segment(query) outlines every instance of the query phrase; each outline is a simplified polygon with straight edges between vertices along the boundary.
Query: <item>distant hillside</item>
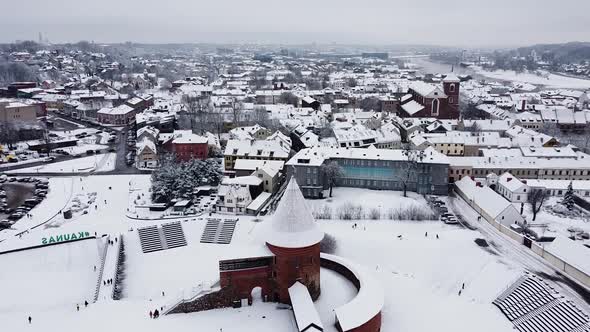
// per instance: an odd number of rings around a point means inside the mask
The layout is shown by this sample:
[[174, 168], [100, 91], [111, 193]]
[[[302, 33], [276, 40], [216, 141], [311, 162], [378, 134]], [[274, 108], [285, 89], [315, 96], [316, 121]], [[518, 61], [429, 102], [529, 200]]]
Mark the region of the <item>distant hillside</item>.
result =
[[571, 62], [590, 61], [590, 42], [568, 42], [570, 43], [558, 44], [540, 44], [527, 47], [523, 47], [516, 50], [522, 55], [529, 54], [533, 49], [540, 55], [551, 52], [553, 59], [565, 62]]

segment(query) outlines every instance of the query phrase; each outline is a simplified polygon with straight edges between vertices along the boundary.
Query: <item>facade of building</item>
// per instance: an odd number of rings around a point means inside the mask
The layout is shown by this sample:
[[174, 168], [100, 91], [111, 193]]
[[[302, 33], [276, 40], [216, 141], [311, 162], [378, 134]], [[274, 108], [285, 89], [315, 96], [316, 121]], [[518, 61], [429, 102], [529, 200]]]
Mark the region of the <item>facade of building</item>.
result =
[[336, 179], [336, 186], [364, 188], [382, 190], [404, 190], [404, 185], [408, 191], [412, 191], [422, 194], [432, 194], [445, 195], [449, 192], [446, 174], [448, 173], [448, 161], [446, 157], [429, 147], [423, 151], [413, 151], [414, 157], [408, 158], [404, 150], [377, 149], [373, 148], [365, 149], [343, 148], [317, 148], [303, 149], [287, 162], [287, 171], [296, 177], [301, 186], [304, 197], [313, 198], [322, 198], [324, 190], [329, 188], [328, 180], [325, 175], [322, 166], [334, 162], [340, 166], [343, 172], [342, 176]]
[[97, 112], [97, 116], [98, 122], [103, 124], [118, 125], [127, 125], [133, 122], [135, 118], [137, 111], [131, 107], [127, 105], [121, 105], [114, 108], [105, 108], [101, 109]]
[[179, 136], [175, 137], [172, 141], [172, 152], [176, 155], [177, 160], [184, 161], [188, 161], [192, 159], [199, 159], [203, 160], [208, 158], [208, 141], [207, 137], [200, 136], [193, 133], [189, 131], [190, 132], [184, 132]]
[[2, 100], [0, 98], [0, 123], [9, 122], [33, 122], [37, 120], [37, 114], [39, 113], [40, 105], [34, 104], [27, 104], [17, 101], [8, 99]]

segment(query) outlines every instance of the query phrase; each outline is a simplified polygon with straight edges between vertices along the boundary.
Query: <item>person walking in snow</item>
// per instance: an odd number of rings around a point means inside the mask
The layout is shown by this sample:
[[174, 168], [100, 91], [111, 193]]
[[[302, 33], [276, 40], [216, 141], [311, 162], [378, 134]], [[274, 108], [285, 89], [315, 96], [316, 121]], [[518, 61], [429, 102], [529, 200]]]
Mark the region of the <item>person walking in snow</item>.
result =
[[87, 307], [89, 303], [86, 301], [84, 302], [85, 306], [86, 307]]
[[462, 289], [466, 288], [465, 287], [465, 283], [462, 283]]
[[462, 290], [459, 290], [458, 295], [461, 296]]
[[28, 320], [29, 324], [33, 323], [32, 322], [32, 317], [30, 316], [29, 315]]
[[429, 236], [428, 235], [427, 231], [426, 233], [425, 231], [425, 237]]
[[153, 318], [153, 314], [151, 310], [149, 312], [150, 319], [152, 319]]
[[94, 272], [96, 272], [96, 266], [94, 264]]
[[162, 296], [164, 297], [165, 296], [165, 292], [163, 290], [162, 292]]
[[439, 235], [437, 233], [436, 235], [436, 239], [439, 239]]
[[79, 311], [80, 307], [79, 309], [79, 304], [76, 305], [77, 311]]

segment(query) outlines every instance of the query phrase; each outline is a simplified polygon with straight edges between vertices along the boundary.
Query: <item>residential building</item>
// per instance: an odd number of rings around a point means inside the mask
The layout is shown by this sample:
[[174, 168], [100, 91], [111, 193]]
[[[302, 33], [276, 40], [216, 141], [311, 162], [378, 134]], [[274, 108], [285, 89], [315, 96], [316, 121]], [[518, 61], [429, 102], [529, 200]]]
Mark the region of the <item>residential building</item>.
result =
[[228, 140], [224, 153], [224, 163], [226, 171], [233, 171], [235, 163], [237, 159], [272, 160], [278, 160], [287, 161], [291, 148], [292, 147], [281, 140], [270, 140]]
[[515, 208], [514, 205], [495, 192], [490, 188], [474, 181], [469, 177], [465, 177], [459, 181], [455, 182], [455, 192], [459, 195], [488, 222], [501, 224], [507, 227], [514, 224], [520, 225], [524, 225], [524, 219]]
[[447, 157], [439, 153], [432, 148], [428, 148], [423, 151], [412, 151], [416, 156], [413, 161], [409, 161], [405, 150], [377, 149], [373, 147], [367, 149], [353, 148], [340, 148], [317, 147], [301, 150], [287, 162], [287, 173], [295, 175], [305, 197], [320, 198], [324, 197], [324, 191], [329, 188], [328, 180], [323, 172], [322, 166], [335, 161], [342, 168], [344, 175], [336, 179], [336, 186], [353, 187], [386, 190], [403, 190], [405, 185], [407, 190], [423, 194], [434, 194], [443, 195], [447, 194], [448, 186], [446, 174], [448, 173], [448, 162]]
[[515, 203], [523, 203], [527, 201], [528, 194], [530, 190], [525, 180], [522, 181], [511, 174], [507, 172], [503, 174], [499, 177], [497, 182], [496, 191], [509, 201]]
[[209, 138], [192, 133], [189, 129], [184, 131], [175, 131], [174, 138], [171, 143], [172, 153], [173, 151], [178, 161], [188, 161], [192, 159], [199, 159], [203, 160], [208, 158], [208, 139]]

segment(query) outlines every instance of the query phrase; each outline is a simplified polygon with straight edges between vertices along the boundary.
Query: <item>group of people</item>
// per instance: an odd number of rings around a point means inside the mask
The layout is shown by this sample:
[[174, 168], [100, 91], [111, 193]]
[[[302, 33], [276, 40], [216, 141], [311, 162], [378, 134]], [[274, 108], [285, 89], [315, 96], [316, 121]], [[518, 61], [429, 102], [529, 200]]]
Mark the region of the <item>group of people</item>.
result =
[[[80, 309], [80, 305], [78, 304], [76, 304], [76, 308], [78, 312]], [[89, 305], [88, 301], [84, 301], [84, 306], [87, 307], [88, 307], [88, 303]]]
[[[358, 224], [356, 223], [355, 222], [352, 226], [352, 229], [357, 229], [358, 228]], [[366, 226], [363, 226], [363, 230], [366, 230]]]
[[[425, 237], [428, 237], [428, 232], [425, 232]], [[437, 233], [436, 235], [436, 239], [439, 239], [439, 235]]]
[[151, 311], [150, 310], [149, 315], [151, 319], [155, 319], [159, 317], [160, 313], [157, 308], [153, 312]]
[[103, 285], [111, 285], [113, 284], [112, 277], [111, 279], [103, 280]]

